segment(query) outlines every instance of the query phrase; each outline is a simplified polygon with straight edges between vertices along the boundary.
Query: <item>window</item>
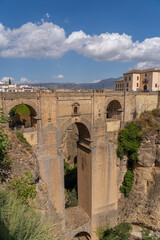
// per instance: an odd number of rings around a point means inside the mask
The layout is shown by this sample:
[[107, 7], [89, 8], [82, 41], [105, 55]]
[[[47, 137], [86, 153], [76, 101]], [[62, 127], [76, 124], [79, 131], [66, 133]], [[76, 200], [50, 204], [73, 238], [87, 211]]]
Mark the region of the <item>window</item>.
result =
[[139, 80], [139, 76], [137, 76], [137, 80]]
[[127, 81], [127, 77], [125, 77], [125, 81]]
[[138, 84], [137, 82], [137, 86], [138, 88]]
[[155, 87], [157, 88], [157, 83], [155, 83]]
[[131, 80], [131, 76], [130, 75], [129, 80]]
[[138, 88], [135, 90], [138, 91]]
[[128, 84], [127, 82], [127, 86], [128, 88]]
[[76, 115], [78, 112], [78, 108], [76, 107], [74, 107], [74, 114]]
[[127, 90], [128, 92], [128, 87]]

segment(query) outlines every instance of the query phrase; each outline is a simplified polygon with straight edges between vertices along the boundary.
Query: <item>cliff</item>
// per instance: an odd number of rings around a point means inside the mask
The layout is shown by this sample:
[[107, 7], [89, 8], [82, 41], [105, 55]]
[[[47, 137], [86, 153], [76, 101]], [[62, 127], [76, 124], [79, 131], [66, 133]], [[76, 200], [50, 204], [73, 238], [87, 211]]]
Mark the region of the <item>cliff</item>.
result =
[[[153, 131], [149, 131], [144, 137], [138, 152], [138, 160], [134, 167], [134, 183], [132, 189], [128, 198], [125, 198], [121, 192], [119, 198], [118, 210], [119, 222], [123, 222], [126, 221], [138, 225], [146, 227], [150, 229], [160, 231], [160, 131], [153, 129]], [[127, 159], [125, 158], [120, 161], [119, 158], [117, 163], [119, 167], [119, 172], [118, 185], [120, 186], [122, 182], [126, 169]]]

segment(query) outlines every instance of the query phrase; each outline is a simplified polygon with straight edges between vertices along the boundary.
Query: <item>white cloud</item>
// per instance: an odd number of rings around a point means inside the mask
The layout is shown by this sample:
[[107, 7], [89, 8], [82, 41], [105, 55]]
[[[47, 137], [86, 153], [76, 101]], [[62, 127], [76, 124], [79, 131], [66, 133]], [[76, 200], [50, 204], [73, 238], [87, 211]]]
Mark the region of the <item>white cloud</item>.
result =
[[96, 80], [92, 81], [92, 83], [97, 83], [101, 81], [102, 80]]
[[51, 77], [54, 79], [63, 79], [64, 77], [64, 75], [60, 74], [59, 75], [53, 76]]
[[[73, 50], [80, 54], [93, 59], [97, 61], [117, 61], [121, 62], [128, 61], [139, 62], [136, 66], [138, 68], [143, 68], [155, 66], [160, 68], [160, 37], [148, 38], [141, 42], [137, 41], [133, 42], [132, 37], [126, 34], [112, 33], [103, 33], [99, 35], [88, 35], [81, 30], [80, 31], [72, 32], [67, 38], [65, 35], [65, 30], [57, 25], [50, 22], [44, 22], [44, 20], [41, 24], [35, 23], [27, 23], [16, 29], [7, 28], [0, 24], [0, 57], [11, 58], [60, 58], [64, 53], [68, 51]], [[46, 17], [48, 18], [50, 14], [46, 13]]]
[[[49, 57], [56, 58], [61, 57], [64, 53], [64, 48], [62, 48], [63, 44], [65, 40], [65, 33], [63, 29], [58, 26], [53, 24], [53, 23], [44, 22], [40, 25], [31, 23], [28, 23], [23, 25], [19, 28], [11, 30], [0, 27], [0, 55], [1, 57], [18, 58], [42, 58]], [[4, 46], [4, 38], [6, 39], [5, 44]]]
[[20, 78], [20, 80], [18, 82], [18, 84], [32, 84], [40, 82], [37, 80], [32, 81], [24, 77]]
[[2, 77], [4, 78], [0, 79], [0, 82], [8, 82], [10, 78], [11, 81], [14, 81], [14, 78], [10, 77]]

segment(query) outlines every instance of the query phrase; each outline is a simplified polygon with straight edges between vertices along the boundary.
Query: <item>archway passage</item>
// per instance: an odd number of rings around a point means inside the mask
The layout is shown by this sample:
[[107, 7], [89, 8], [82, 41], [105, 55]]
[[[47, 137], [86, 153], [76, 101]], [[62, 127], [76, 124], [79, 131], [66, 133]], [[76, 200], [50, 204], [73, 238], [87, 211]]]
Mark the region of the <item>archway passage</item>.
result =
[[22, 125], [24, 128], [28, 128], [35, 127], [36, 123], [37, 123], [36, 116], [37, 115], [35, 110], [30, 106], [25, 104], [21, 104], [14, 106], [10, 111], [9, 113], [11, 121], [9, 122], [9, 126], [12, 128], [16, 127], [17, 128], [22, 128]]
[[109, 118], [119, 120], [121, 120], [121, 117], [122, 107], [119, 101], [118, 100], [115, 100], [111, 101], [108, 105], [107, 109], [107, 113], [106, 117]]
[[[65, 185], [65, 189], [66, 197], [65, 204], [66, 202], [66, 207], [70, 207], [79, 205], [90, 217], [91, 213], [91, 163], [90, 134], [88, 128], [82, 123], [75, 123], [70, 126], [65, 132], [62, 141], [62, 145], [64, 156], [66, 156], [66, 151], [70, 158], [64, 158], [64, 169], [65, 177], [64, 175]], [[68, 150], [67, 147], [67, 143], [68, 145]]]
[[145, 84], [143, 88], [144, 88], [144, 92], [147, 91], [147, 85]]
[[91, 238], [90, 234], [89, 234], [86, 232], [80, 232], [82, 233], [78, 233], [73, 239], [74, 240], [91, 240]]

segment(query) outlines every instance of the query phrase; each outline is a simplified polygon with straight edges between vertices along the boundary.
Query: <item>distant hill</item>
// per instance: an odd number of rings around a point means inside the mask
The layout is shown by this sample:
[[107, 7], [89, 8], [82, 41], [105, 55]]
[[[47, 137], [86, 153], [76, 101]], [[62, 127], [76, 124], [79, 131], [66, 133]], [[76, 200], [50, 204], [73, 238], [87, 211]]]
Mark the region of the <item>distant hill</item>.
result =
[[[115, 87], [115, 81], [120, 79], [123, 77], [119, 77], [117, 78], [110, 78], [102, 80], [96, 83], [80, 83], [76, 84], [71, 82], [57, 83], [41, 83], [41, 88], [42, 87], [50, 88], [65, 89], [87, 89], [85, 90], [92, 89], [114, 89]], [[31, 86], [39, 86], [40, 84], [34, 84]]]

